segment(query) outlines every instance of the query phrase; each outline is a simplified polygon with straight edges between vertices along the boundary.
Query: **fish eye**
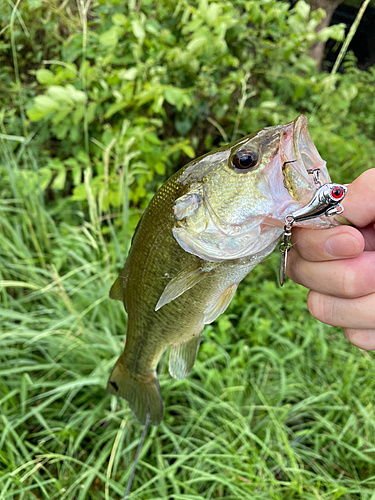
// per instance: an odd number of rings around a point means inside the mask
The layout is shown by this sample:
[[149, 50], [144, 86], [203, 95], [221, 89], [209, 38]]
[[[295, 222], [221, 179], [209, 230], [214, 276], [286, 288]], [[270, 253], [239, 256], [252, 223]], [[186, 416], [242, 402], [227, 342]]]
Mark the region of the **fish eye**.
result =
[[234, 166], [235, 167], [242, 170], [246, 170], [250, 169], [256, 165], [258, 161], [258, 154], [253, 151], [242, 151], [235, 153], [235, 154], [232, 159], [232, 162]]
[[331, 197], [336, 200], [341, 198], [343, 196], [344, 192], [343, 188], [339, 186], [335, 186], [331, 191]]

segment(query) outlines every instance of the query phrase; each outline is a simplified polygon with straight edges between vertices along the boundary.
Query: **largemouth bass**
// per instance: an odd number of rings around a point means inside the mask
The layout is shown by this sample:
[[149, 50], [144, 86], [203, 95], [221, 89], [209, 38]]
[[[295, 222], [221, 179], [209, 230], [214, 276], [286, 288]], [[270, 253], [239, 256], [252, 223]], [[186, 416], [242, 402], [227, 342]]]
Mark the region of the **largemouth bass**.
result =
[[[329, 174], [308, 132], [306, 118], [302, 115], [291, 123], [266, 128], [194, 160], [176, 173], [158, 190], [145, 211], [136, 229], [126, 263], [110, 291], [110, 297], [123, 302], [128, 315], [128, 322], [125, 348], [115, 365], [108, 383], [108, 391], [127, 400], [135, 416], [144, 425], [148, 411], [151, 425], [159, 425], [163, 416], [163, 405], [156, 370], [159, 360], [170, 345], [169, 372], [174, 378], [183, 379], [191, 372], [196, 358], [204, 325], [213, 322], [228, 306], [240, 281], [259, 263], [274, 250], [283, 232], [285, 216], [309, 203], [316, 191], [316, 185], [308, 170], [320, 169], [320, 182], [330, 183]], [[313, 228], [331, 227], [340, 223], [322, 216], [296, 224]]]

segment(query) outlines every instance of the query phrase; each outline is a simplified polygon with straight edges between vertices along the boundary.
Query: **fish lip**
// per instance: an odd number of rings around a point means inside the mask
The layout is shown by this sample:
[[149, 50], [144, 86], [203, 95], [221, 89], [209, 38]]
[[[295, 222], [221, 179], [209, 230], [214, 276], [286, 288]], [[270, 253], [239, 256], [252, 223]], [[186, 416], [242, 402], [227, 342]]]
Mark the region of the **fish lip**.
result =
[[[298, 164], [303, 167], [303, 171], [311, 181], [312, 186], [314, 186], [313, 178], [308, 174], [308, 170], [312, 168], [318, 168], [315, 164], [316, 161], [322, 162], [325, 164], [321, 158], [313, 142], [308, 130], [307, 123], [307, 118], [303, 115], [299, 115], [293, 122], [293, 148]], [[313, 165], [306, 165], [304, 160], [302, 157], [302, 151], [306, 152], [307, 151], [313, 156], [315, 161]]]
[[[286, 125], [280, 136], [280, 147], [282, 163], [282, 172], [284, 180], [284, 184], [291, 198], [296, 202], [308, 202], [316, 191], [316, 186], [313, 176], [308, 172], [314, 169], [320, 169], [320, 175], [319, 179], [323, 184], [331, 181], [326, 167], [326, 163], [321, 157], [309, 133], [307, 123], [307, 119], [304, 115], [300, 115], [293, 121]], [[296, 192], [294, 193], [289, 190], [287, 186], [284, 169], [288, 162], [292, 162], [286, 167], [293, 172], [293, 184]]]
[[[299, 115], [293, 122], [293, 135], [292, 140], [293, 150], [295, 157], [297, 165], [295, 166], [299, 167], [299, 173], [303, 175], [303, 177], [309, 180], [312, 188], [315, 190], [315, 185], [312, 176], [308, 174], [308, 171], [311, 167], [316, 168], [315, 165], [311, 165], [309, 169], [307, 165], [306, 165], [302, 156], [301, 151], [302, 150], [306, 151], [307, 148], [310, 153], [315, 153], [319, 156], [314, 144], [308, 131], [307, 124], [307, 118], [303, 115]], [[307, 142], [308, 148], [305, 147]]]
[[315, 192], [316, 186], [313, 177], [309, 172], [310, 170], [319, 168], [323, 177], [322, 181], [323, 183], [330, 182], [330, 178], [326, 169], [326, 162], [321, 157], [312, 139], [308, 130], [308, 125], [306, 116], [300, 114], [293, 122], [293, 148], [298, 165], [303, 167], [302, 172], [307, 179], [309, 179], [312, 188]]

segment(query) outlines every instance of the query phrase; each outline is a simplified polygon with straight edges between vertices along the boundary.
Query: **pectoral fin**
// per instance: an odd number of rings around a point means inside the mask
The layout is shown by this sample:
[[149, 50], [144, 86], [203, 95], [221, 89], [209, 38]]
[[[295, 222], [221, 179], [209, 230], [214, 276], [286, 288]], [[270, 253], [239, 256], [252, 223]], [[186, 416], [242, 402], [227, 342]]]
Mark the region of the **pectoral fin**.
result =
[[199, 347], [201, 338], [201, 331], [200, 333], [192, 337], [187, 341], [178, 345], [171, 347], [169, 358], [169, 372], [171, 375], [173, 377], [181, 380], [188, 376], [192, 369], [194, 365]]
[[233, 297], [239, 283], [235, 283], [227, 288], [220, 296], [218, 300], [214, 301], [209, 305], [205, 311], [204, 316], [204, 323], [209, 324], [214, 321], [217, 317], [225, 311]]
[[198, 283], [204, 278], [205, 278], [210, 271], [209, 269], [207, 270], [198, 264], [181, 271], [168, 283], [159, 299], [154, 311], [156, 311], [166, 304], [172, 301], [178, 297]]

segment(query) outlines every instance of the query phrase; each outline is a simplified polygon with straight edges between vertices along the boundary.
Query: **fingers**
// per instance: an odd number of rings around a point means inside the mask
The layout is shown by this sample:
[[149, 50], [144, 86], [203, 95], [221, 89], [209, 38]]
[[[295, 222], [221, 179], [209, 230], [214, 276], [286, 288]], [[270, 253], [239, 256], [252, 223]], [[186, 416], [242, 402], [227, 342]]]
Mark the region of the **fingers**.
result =
[[375, 169], [370, 169], [365, 172], [349, 185], [348, 186], [348, 191], [342, 203], [345, 209], [344, 216], [357, 227], [364, 227], [375, 222]]
[[358, 298], [350, 299], [341, 298], [323, 294], [311, 290], [308, 295], [307, 302], [310, 313], [317, 319], [322, 322], [334, 326], [343, 327], [347, 329], [362, 330], [372, 330], [375, 326], [375, 293]]
[[295, 281], [310, 289], [307, 301], [308, 307], [312, 315], [321, 322], [334, 326], [343, 327], [345, 335], [352, 344], [362, 349], [375, 350], [375, 198], [375, 168], [367, 171], [348, 186], [348, 192], [343, 202], [346, 218], [361, 230], [346, 226], [337, 227], [327, 230], [313, 230], [293, 228], [293, 246], [289, 253], [287, 269], [287, 274]]
[[288, 259], [288, 276], [294, 281], [314, 291], [324, 294], [344, 298], [355, 298], [370, 294], [375, 292], [375, 252], [364, 252], [356, 258], [350, 259], [342, 259], [335, 261], [313, 262], [300, 258], [297, 252], [291, 250]]
[[355, 346], [362, 349], [367, 350], [375, 350], [375, 329], [367, 330], [354, 329], [348, 328], [344, 328], [344, 333], [347, 339]]
[[316, 230], [312, 230], [297, 228], [293, 229], [293, 237], [292, 241], [299, 255], [303, 258], [310, 261], [329, 261], [341, 258], [353, 258], [360, 254], [363, 250], [365, 245], [363, 236], [359, 231], [352, 227], [346, 226], [341, 226], [330, 229]]
[[375, 249], [375, 230], [374, 225], [369, 225], [365, 227], [360, 229], [361, 234], [362, 234], [365, 240], [365, 250], [368, 251], [374, 251]]

